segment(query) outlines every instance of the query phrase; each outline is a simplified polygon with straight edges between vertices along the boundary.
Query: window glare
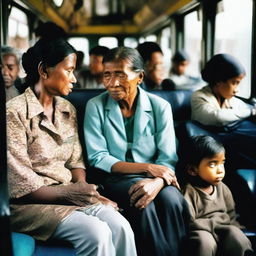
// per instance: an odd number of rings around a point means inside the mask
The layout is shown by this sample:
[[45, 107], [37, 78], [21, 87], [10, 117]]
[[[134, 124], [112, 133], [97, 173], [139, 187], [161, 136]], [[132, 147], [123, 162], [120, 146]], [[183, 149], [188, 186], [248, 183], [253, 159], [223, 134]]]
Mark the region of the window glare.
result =
[[8, 45], [9, 45], [22, 51], [26, 51], [29, 46], [28, 38], [29, 32], [27, 17], [25, 13], [15, 7], [12, 7], [8, 23]]
[[[217, 14], [216, 19], [216, 29], [215, 54], [222, 53], [227, 53], [232, 55], [240, 60], [245, 67], [246, 71], [246, 76], [241, 82], [238, 95], [246, 98], [250, 97], [251, 66], [251, 53], [252, 31], [252, 10], [253, 0], [223, 0], [223, 11]], [[234, 27], [234, 19], [238, 19], [236, 18], [239, 17], [239, 23], [238, 21]]]
[[117, 38], [113, 37], [101, 37], [99, 40], [99, 45], [109, 47], [107, 48], [111, 48], [110, 49], [118, 46], [118, 42]]
[[168, 27], [162, 30], [162, 31], [160, 43], [161, 48], [164, 54], [163, 55], [164, 59], [164, 63], [168, 71], [169, 69], [170, 71], [171, 58], [172, 52], [170, 46], [171, 33], [171, 29], [172, 28]]
[[124, 46], [128, 47], [135, 48], [138, 46], [138, 40], [136, 38], [130, 37], [126, 37], [124, 40]]
[[188, 54], [190, 58], [190, 64], [188, 67], [188, 73], [195, 76], [199, 76], [200, 74], [201, 69], [200, 65], [201, 59], [201, 52], [202, 30], [202, 22], [198, 19], [197, 10], [186, 15], [184, 21], [185, 44], [185, 49]]
[[89, 64], [89, 43], [87, 38], [73, 37], [74, 38], [69, 38], [68, 41], [77, 51], [82, 51], [84, 54], [84, 64], [87, 65]]

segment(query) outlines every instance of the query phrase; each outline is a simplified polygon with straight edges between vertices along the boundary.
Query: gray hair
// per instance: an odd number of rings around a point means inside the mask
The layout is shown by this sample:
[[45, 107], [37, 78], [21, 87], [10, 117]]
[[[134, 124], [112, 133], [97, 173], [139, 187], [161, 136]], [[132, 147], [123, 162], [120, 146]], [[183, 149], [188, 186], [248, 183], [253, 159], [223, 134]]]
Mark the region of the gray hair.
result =
[[11, 55], [15, 57], [16, 59], [17, 64], [19, 65], [20, 61], [20, 56], [21, 58], [19, 51], [12, 47], [8, 46], [2, 46], [1, 49], [1, 58], [2, 58], [7, 55]]

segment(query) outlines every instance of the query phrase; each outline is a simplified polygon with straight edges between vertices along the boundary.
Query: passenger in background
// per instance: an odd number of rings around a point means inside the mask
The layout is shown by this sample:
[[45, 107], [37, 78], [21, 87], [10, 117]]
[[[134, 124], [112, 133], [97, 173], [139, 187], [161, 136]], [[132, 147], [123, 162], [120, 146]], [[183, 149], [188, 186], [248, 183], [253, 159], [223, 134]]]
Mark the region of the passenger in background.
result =
[[143, 61], [137, 50], [126, 47], [113, 48], [104, 56], [103, 63], [104, 67], [103, 76], [103, 81], [107, 91], [92, 99], [88, 102], [86, 107], [84, 131], [89, 164], [94, 167], [102, 169], [109, 174], [104, 183], [105, 195], [114, 200], [124, 209], [124, 215], [130, 222], [135, 234], [137, 248], [139, 256], [147, 256], [166, 255], [178, 256], [187, 233], [188, 211], [186, 203], [180, 192], [174, 171], [177, 159], [176, 150], [176, 141], [170, 104], [161, 98], [146, 92], [138, 86], [143, 80], [144, 73], [143, 68]]
[[157, 90], [162, 89], [161, 84], [163, 80], [163, 79], [167, 77], [166, 71], [164, 67], [163, 53], [160, 47], [157, 43], [153, 42], [145, 42], [143, 43], [138, 45], [137, 49], [140, 54], [142, 57], [144, 62], [145, 76], [143, 81], [142, 88], [148, 90]]
[[8, 177], [10, 192], [11, 225], [13, 231], [26, 233], [40, 240], [56, 239], [70, 242], [74, 247], [78, 256], [89, 256], [93, 255], [104, 256], [125, 256], [136, 255], [134, 235], [128, 221], [118, 212], [117, 204], [100, 195], [95, 184], [87, 184], [85, 168], [82, 156], [82, 149], [78, 137], [76, 115], [75, 109], [64, 97], [70, 93], [76, 80], [73, 73], [76, 63], [76, 50], [62, 38], [54, 40], [40, 40], [23, 55], [22, 62], [26, 75], [26, 82], [29, 86], [23, 94], [11, 100], [7, 104], [8, 166]]
[[81, 70], [81, 72], [77, 74], [78, 86], [79, 88], [88, 89], [103, 89], [104, 87], [102, 80], [103, 70], [103, 66], [102, 61], [104, 56], [108, 51], [110, 49], [104, 46], [96, 46], [89, 51], [89, 69], [85, 70]]
[[190, 222], [190, 230], [188, 244], [186, 247], [187, 253], [184, 255], [191, 256], [225, 255], [240, 256], [246, 256], [253, 255], [252, 245], [247, 237], [241, 230], [242, 226], [238, 223], [234, 200], [230, 190], [222, 181], [225, 175], [225, 170], [224, 166], [225, 160], [225, 150], [222, 144], [218, 142], [210, 136], [200, 135], [202, 136], [195, 136], [190, 138], [179, 159], [182, 175], [185, 183], [182, 189], [184, 196], [188, 203], [191, 217]]
[[164, 90], [193, 90], [193, 91], [197, 90], [202, 87], [202, 82], [201, 78], [197, 77], [194, 77], [188, 74], [187, 73], [187, 69], [190, 63], [190, 59], [187, 53], [183, 50], [179, 50], [173, 55], [172, 60], [172, 64], [170, 73], [169, 77], [170, 81], [170, 83], [163, 82], [162, 86]]
[[214, 56], [211, 60], [207, 62], [202, 72], [202, 78], [210, 84], [193, 93], [191, 100], [192, 115], [192, 119], [203, 125], [207, 129], [218, 132], [220, 138], [223, 142], [225, 146], [237, 148], [241, 153], [246, 155], [251, 159], [252, 165], [256, 166], [256, 123], [251, 118], [256, 115], [256, 108], [235, 97], [238, 91], [239, 84], [245, 75], [245, 70], [239, 61], [232, 56], [227, 54], [219, 54]]
[[17, 96], [24, 91], [24, 84], [23, 86], [22, 81], [19, 77], [20, 66], [20, 61], [19, 54], [14, 48], [7, 46], [3, 46], [1, 49], [1, 61], [2, 65], [1, 69], [3, 77], [5, 83], [6, 101], [7, 101]]

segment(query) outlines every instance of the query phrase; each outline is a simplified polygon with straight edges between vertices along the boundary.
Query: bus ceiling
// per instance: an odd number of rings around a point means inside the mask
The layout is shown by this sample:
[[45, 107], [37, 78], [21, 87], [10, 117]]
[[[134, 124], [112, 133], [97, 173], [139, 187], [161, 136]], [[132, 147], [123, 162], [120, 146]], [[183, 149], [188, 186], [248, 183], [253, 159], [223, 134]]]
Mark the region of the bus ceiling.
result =
[[28, 6], [41, 21], [52, 21], [63, 28], [68, 34], [104, 34], [108, 35], [129, 34], [140, 34], [145, 32], [154, 27], [154, 23], [164, 22], [167, 21], [169, 16], [184, 7], [196, 2], [196, 0], [40, 0], [12, 0], [17, 4], [24, 4]]

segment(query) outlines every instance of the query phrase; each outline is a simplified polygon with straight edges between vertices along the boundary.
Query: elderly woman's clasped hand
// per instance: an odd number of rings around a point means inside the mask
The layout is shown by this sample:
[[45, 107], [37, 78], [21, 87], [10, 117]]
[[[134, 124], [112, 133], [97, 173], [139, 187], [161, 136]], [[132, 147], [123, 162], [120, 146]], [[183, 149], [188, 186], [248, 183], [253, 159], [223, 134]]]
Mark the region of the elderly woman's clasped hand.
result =
[[175, 172], [168, 167], [162, 165], [152, 164], [148, 164], [147, 171], [148, 174], [154, 177], [158, 177], [162, 178], [167, 185], [172, 185], [180, 189], [175, 173]]
[[[150, 202], [154, 200], [154, 199], [162, 188], [163, 188], [165, 184], [170, 185], [172, 185], [180, 189], [180, 187], [175, 174], [174, 171], [169, 168], [165, 166], [154, 164], [148, 164], [147, 167], [147, 176], [150, 177], [139, 181], [130, 187], [129, 191], [128, 192], [130, 196], [130, 205], [140, 209], [143, 209], [147, 207]], [[152, 177], [156, 177], [153, 180]]]

